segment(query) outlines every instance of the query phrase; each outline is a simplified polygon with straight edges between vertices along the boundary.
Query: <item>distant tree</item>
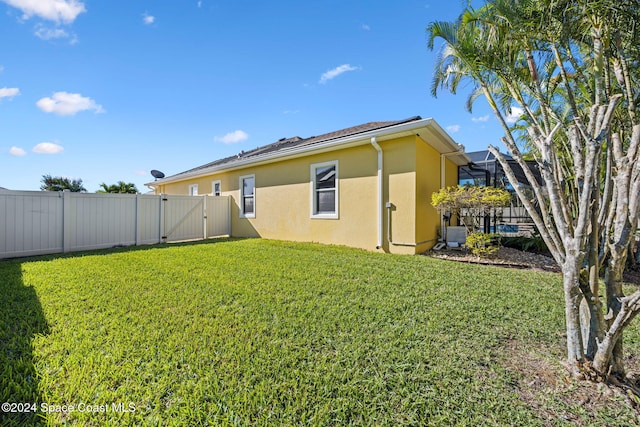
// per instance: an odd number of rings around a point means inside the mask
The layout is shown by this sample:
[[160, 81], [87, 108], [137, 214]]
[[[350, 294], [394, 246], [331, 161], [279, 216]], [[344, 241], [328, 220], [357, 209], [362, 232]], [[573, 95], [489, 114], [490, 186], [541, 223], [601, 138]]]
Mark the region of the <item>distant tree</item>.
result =
[[72, 192], [85, 192], [87, 191], [82, 184], [82, 179], [71, 179], [64, 177], [55, 177], [48, 175], [43, 175], [41, 180], [42, 184], [40, 188], [43, 191], [61, 191], [68, 190]]
[[117, 193], [134, 194], [139, 193], [134, 183], [126, 183], [123, 181], [118, 181], [117, 183], [112, 185], [108, 185], [105, 183], [100, 184], [101, 189], [96, 192], [100, 193]]

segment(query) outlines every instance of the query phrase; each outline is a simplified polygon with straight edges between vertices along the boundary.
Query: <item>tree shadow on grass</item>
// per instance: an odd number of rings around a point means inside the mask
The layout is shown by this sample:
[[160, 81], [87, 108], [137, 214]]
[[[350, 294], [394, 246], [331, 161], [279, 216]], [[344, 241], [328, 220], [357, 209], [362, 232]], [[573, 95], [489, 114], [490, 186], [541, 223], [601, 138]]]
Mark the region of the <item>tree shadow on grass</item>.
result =
[[[39, 414], [41, 399], [34, 362], [32, 342], [35, 335], [48, 333], [48, 326], [39, 300], [34, 288], [23, 284], [21, 263], [14, 261], [0, 261], [0, 403], [17, 404], [7, 408], [3, 407], [0, 411], [0, 426], [37, 426], [46, 424]], [[25, 408], [21, 404], [36, 405]]]
[[25, 285], [22, 273], [22, 263], [58, 259], [141, 251], [160, 250], [176, 247], [198, 245], [207, 245], [246, 240], [242, 238], [218, 238], [214, 239], [153, 245], [120, 247], [106, 249], [18, 258], [4, 260], [0, 259], [0, 403], [15, 404], [6, 411], [0, 408], [0, 427], [46, 426], [45, 413], [40, 410], [43, 399], [39, 386], [39, 379], [36, 371], [33, 348], [33, 341], [36, 336], [49, 334], [49, 327], [36, 291], [32, 286]]
[[60, 253], [45, 255], [37, 255], [26, 257], [15, 258], [4, 260], [0, 259], [0, 267], [2, 262], [19, 261], [46, 261], [56, 259], [74, 258], [87, 256], [104, 255], [119, 253], [147, 251], [159, 250], [177, 247], [200, 245], [209, 245], [229, 242], [233, 242], [254, 239], [256, 238], [231, 237], [220, 237], [216, 238], [211, 238], [203, 240], [196, 240], [179, 242], [175, 242], [135, 246], [117, 246], [110, 248], [81, 251], [77, 251], [65, 253]]

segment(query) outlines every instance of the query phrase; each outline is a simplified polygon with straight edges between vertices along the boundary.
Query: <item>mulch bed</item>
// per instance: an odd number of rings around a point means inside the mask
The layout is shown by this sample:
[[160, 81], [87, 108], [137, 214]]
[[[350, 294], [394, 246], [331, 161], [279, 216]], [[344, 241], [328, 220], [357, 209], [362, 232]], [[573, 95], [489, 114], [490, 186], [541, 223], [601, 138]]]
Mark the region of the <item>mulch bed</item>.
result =
[[[530, 269], [538, 271], [544, 271], [560, 273], [561, 269], [552, 257], [543, 254], [521, 251], [516, 249], [505, 247], [500, 247], [498, 251], [489, 257], [481, 258], [471, 254], [468, 250], [447, 248], [439, 251], [431, 250], [425, 253], [424, 255], [436, 258], [460, 262], [498, 266], [508, 268]], [[627, 269], [624, 274], [624, 281], [631, 284], [640, 285], [640, 271], [636, 271]]]
[[560, 272], [561, 270], [553, 258], [540, 254], [522, 251], [516, 249], [505, 247], [500, 247], [498, 251], [490, 256], [485, 258], [478, 257], [463, 249], [453, 249], [449, 248], [438, 251], [432, 250], [424, 254], [427, 256], [442, 259], [469, 263], [491, 265], [514, 268], [527, 269], [532, 269], [542, 271]]

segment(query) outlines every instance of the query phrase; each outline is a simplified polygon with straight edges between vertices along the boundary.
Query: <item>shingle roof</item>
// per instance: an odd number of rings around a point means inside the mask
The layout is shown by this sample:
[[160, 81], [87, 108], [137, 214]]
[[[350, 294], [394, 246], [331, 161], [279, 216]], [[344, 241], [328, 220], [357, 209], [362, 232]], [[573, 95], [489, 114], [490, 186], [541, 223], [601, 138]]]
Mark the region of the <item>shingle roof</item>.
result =
[[168, 177], [168, 179], [179, 177], [180, 175], [193, 173], [199, 170], [217, 166], [227, 165], [231, 166], [233, 163], [269, 153], [282, 152], [294, 148], [316, 144], [334, 139], [355, 135], [366, 132], [406, 123], [423, 119], [419, 116], [415, 116], [407, 119], [395, 121], [381, 121], [371, 122], [323, 134], [322, 135], [303, 138], [296, 136], [288, 138], [283, 138], [271, 144], [263, 146], [247, 151], [242, 151], [238, 154], [211, 162]]

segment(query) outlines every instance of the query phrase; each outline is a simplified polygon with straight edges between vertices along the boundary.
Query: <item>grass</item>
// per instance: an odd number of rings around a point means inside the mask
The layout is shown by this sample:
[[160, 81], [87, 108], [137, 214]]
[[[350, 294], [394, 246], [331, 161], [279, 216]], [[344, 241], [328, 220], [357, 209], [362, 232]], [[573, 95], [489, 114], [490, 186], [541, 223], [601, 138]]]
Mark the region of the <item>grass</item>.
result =
[[[458, 264], [422, 257], [384, 255], [339, 247], [260, 240], [227, 240], [195, 244], [162, 246], [0, 262], [0, 401], [37, 403], [37, 413], [0, 414], [5, 425], [319, 425], [561, 425], [565, 424], [634, 425], [639, 421], [632, 409], [617, 400], [585, 410], [584, 402], [571, 399], [572, 384], [563, 387], [565, 398], [555, 397], [534, 383], [518, 367], [534, 358], [556, 370], [554, 377], [563, 382], [560, 366], [563, 312], [559, 275]], [[637, 350], [640, 346], [635, 328], [626, 341], [627, 352]], [[77, 405], [65, 413], [59, 405]], [[116, 411], [118, 403], [131, 412]]]

